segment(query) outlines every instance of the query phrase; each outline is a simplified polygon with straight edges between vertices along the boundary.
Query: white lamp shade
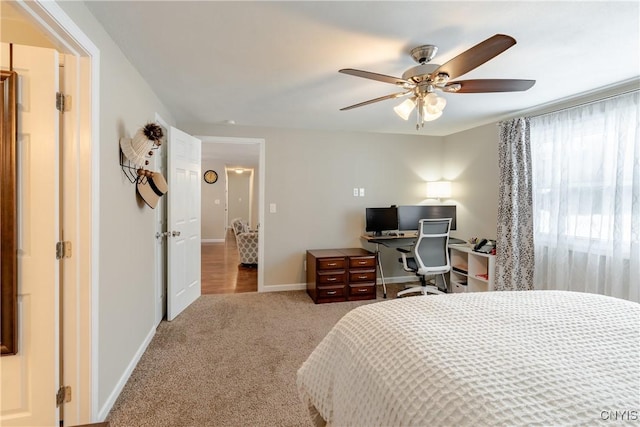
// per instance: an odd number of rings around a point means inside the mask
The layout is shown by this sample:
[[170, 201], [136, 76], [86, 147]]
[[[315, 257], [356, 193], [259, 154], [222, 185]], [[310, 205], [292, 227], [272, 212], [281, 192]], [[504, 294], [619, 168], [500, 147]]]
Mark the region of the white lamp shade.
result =
[[438, 199], [443, 198], [451, 198], [451, 182], [447, 181], [434, 181], [432, 182], [427, 182], [426, 193], [427, 198], [434, 198]]
[[412, 98], [408, 98], [400, 104], [395, 107], [394, 106], [394, 110], [398, 116], [405, 120], [408, 120], [408, 118], [411, 113], [415, 107], [415, 102]]
[[438, 118], [442, 115], [442, 111], [430, 112], [428, 108], [423, 109], [423, 120], [427, 122], [428, 121], [432, 121], [437, 119]]

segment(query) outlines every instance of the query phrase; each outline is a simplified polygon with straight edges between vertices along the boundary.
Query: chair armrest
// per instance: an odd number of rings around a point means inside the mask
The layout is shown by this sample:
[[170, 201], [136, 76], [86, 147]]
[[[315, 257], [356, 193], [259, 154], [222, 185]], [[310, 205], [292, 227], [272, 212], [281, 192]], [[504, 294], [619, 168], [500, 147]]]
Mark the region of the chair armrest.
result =
[[396, 248], [398, 251], [404, 254], [407, 254], [411, 252], [409, 249], [401, 248]]
[[[410, 251], [405, 249], [401, 250], [399, 247], [398, 249], [401, 253], [401, 260], [403, 267], [405, 271], [415, 272], [417, 270], [412, 269], [408, 264], [408, 259], [407, 255], [408, 253], [409, 255]], [[409, 257], [409, 259], [413, 259], [413, 257]]]

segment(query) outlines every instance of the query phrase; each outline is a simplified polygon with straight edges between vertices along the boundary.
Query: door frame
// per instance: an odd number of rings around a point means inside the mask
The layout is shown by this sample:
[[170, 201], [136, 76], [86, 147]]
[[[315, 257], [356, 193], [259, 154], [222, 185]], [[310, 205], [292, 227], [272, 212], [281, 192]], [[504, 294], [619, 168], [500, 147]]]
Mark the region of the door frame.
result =
[[19, 0], [15, 3], [26, 12], [34, 24], [52, 38], [61, 52], [76, 57], [78, 81], [75, 92], [78, 98], [74, 103], [76, 116], [78, 132], [71, 143], [77, 156], [70, 164], [76, 178], [75, 193], [70, 194], [72, 208], [76, 211], [78, 220], [77, 229], [78, 236], [70, 264], [77, 272], [76, 279], [71, 283], [63, 283], [64, 288], [70, 287], [77, 297], [73, 306], [65, 308], [63, 316], [71, 321], [74, 327], [64, 328], [64, 352], [76, 355], [77, 366], [65, 366], [65, 385], [72, 385], [73, 400], [65, 405], [65, 424], [70, 425], [96, 421], [98, 414], [98, 372], [99, 244], [99, 183], [100, 159], [99, 154], [100, 50], [71, 19], [57, 3], [45, 0], [24, 1]]
[[[156, 244], [154, 286], [155, 291], [154, 295], [155, 301], [155, 324], [157, 328], [167, 313], [167, 250], [168, 238], [164, 233], [168, 231], [167, 220], [167, 208], [166, 197], [162, 197], [156, 210], [155, 215], [155, 235], [161, 234], [160, 248], [157, 241]], [[168, 175], [167, 172], [167, 162], [166, 143], [170, 126], [159, 113], [155, 112], [155, 122], [162, 126], [165, 134], [165, 143], [159, 148], [159, 152], [154, 161], [154, 169], [160, 171], [166, 179]]]
[[265, 230], [267, 225], [265, 219], [264, 212], [265, 198], [265, 163], [266, 140], [263, 138], [252, 138], [234, 137], [214, 136], [194, 135], [201, 140], [203, 144], [208, 143], [223, 143], [246, 144], [258, 144], [259, 148], [258, 195], [258, 221], [259, 225], [258, 232], [258, 263], [257, 280], [258, 284], [257, 289], [258, 292], [264, 292], [264, 262]]

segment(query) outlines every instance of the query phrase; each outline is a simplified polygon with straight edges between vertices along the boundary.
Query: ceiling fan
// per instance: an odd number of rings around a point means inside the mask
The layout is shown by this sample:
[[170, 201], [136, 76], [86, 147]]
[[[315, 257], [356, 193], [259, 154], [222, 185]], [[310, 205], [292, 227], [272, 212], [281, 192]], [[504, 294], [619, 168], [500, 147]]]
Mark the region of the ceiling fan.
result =
[[410, 50], [411, 57], [419, 64], [405, 71], [401, 78], [349, 68], [338, 70], [342, 73], [392, 84], [401, 87], [402, 91], [366, 101], [339, 109], [343, 111], [385, 100], [398, 98], [409, 95], [405, 101], [393, 108], [399, 116], [407, 120], [413, 109], [417, 107], [417, 119], [416, 130], [424, 126], [424, 122], [434, 120], [442, 115], [442, 111], [446, 104], [446, 99], [437, 96], [436, 91], [455, 93], [481, 93], [526, 91], [535, 84], [535, 80], [505, 79], [478, 79], [449, 81], [465, 74], [500, 54], [517, 43], [515, 39], [508, 35], [496, 34], [469, 49], [442, 65], [429, 63], [437, 53], [437, 47], [433, 45], [423, 45]]

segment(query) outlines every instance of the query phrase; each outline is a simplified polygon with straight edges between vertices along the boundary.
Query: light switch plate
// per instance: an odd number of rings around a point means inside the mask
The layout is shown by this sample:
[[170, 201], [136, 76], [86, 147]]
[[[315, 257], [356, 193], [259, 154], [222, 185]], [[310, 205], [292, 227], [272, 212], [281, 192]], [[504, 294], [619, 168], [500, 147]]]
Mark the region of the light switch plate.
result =
[[364, 197], [365, 195], [365, 190], [364, 188], [360, 188], [359, 191], [359, 195], [360, 197]]
[[353, 195], [354, 197], [358, 197], [359, 193], [359, 192], [358, 188], [354, 188], [353, 191]]
[[269, 208], [270, 213], [276, 213], [277, 209], [276, 208], [276, 204], [274, 203], [270, 203]]

